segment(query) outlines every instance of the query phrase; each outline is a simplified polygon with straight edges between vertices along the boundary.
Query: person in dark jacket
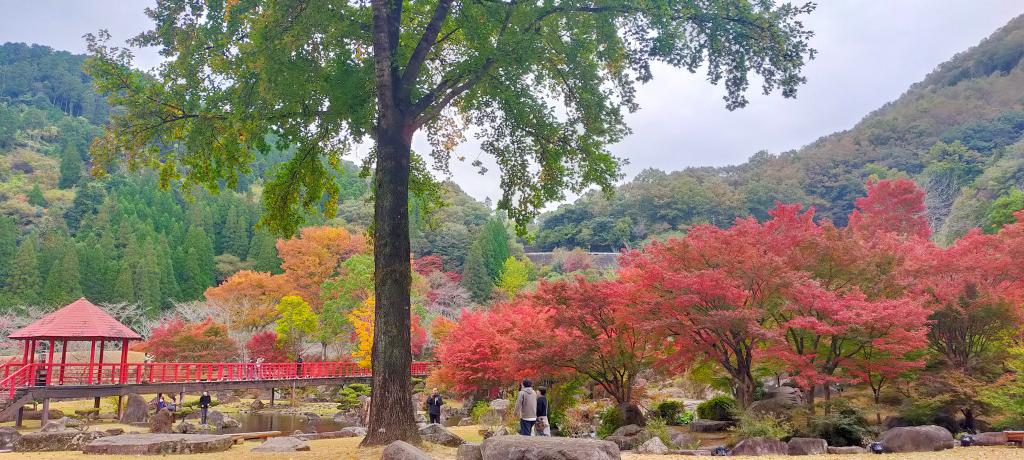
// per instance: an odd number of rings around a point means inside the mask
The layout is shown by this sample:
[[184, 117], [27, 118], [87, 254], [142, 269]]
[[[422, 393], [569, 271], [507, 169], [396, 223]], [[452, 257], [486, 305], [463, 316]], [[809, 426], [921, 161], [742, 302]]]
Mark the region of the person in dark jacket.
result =
[[212, 400], [210, 396], [207, 391], [204, 391], [199, 399], [200, 419], [201, 425], [206, 425], [208, 413]]
[[296, 362], [296, 376], [299, 377], [304, 377], [303, 370], [303, 360], [301, 356], [301, 355], [297, 357]]
[[547, 389], [543, 386], [538, 388], [539, 395], [537, 398], [537, 407], [536, 411], [537, 417], [537, 421], [534, 427], [535, 434], [539, 436], [551, 436], [550, 425], [548, 417], [548, 401], [546, 397]]
[[428, 398], [426, 402], [428, 411], [429, 423], [441, 423], [440, 418], [441, 408], [444, 403], [443, 399], [439, 394], [436, 388], [432, 390], [432, 394]]

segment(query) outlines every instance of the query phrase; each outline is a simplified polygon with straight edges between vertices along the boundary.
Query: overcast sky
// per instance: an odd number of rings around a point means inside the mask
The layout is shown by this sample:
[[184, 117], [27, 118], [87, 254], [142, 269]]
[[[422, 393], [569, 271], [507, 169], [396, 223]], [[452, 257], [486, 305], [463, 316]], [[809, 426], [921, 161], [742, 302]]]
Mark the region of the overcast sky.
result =
[[[942, 62], [980, 41], [1012, 18], [1024, 12], [1024, 0], [820, 0], [818, 9], [804, 21], [817, 33], [811, 42], [820, 54], [806, 68], [807, 84], [801, 88], [796, 100], [752, 93], [750, 106], [733, 112], [724, 109], [721, 89], [707, 84], [702, 76], [670, 68], [657, 68], [654, 82], [640, 88], [638, 94], [641, 110], [627, 118], [635, 133], [611, 150], [630, 161], [625, 168], [628, 178], [647, 167], [675, 170], [691, 166], [739, 164], [761, 149], [776, 153], [803, 146], [826, 134], [851, 127], [868, 112], [897, 97]], [[153, 2], [146, 0], [0, 0], [0, 42], [11, 41], [37, 43], [75, 52], [84, 52], [83, 34], [107, 28], [119, 43], [152, 25], [142, 10]], [[468, 164], [452, 164], [454, 180], [475, 198], [499, 197], [496, 169], [481, 177]], [[140, 64], [151, 67], [160, 58], [152, 51], [139, 51]], [[466, 144], [458, 154], [471, 159], [477, 157], [473, 144]], [[426, 151], [425, 143], [420, 140], [418, 150]]]

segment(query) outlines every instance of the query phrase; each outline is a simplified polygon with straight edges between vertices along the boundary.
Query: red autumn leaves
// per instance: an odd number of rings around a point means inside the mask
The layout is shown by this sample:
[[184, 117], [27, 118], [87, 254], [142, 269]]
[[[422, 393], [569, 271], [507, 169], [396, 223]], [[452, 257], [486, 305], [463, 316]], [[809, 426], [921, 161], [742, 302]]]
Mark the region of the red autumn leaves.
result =
[[1009, 268], [1024, 250], [1024, 223], [1012, 224], [994, 236], [973, 232], [948, 249], [932, 245], [921, 192], [911, 180], [901, 179], [868, 183], [868, 196], [859, 200], [846, 228], [815, 221], [813, 212], [798, 205], [779, 205], [764, 223], [747, 217], [724, 229], [708, 225], [694, 227], [683, 237], [655, 243], [623, 255], [618, 274], [613, 280], [589, 281], [582, 279], [541, 282], [536, 290], [485, 311], [466, 312], [440, 347], [441, 377], [462, 391], [503, 386], [523, 377], [562, 377], [571, 373], [588, 377], [622, 403], [629, 403], [637, 372], [657, 365], [679, 371], [698, 362], [712, 361], [731, 380], [741, 407], [750, 403], [755, 387], [754, 371], [761, 365], [789, 374], [803, 387], [837, 382], [870, 383], [874, 389], [906, 371], [923, 365], [922, 350], [941, 348], [941, 338], [929, 337], [931, 315], [950, 304], [971, 309], [975, 299], [1021, 305], [1021, 268]]

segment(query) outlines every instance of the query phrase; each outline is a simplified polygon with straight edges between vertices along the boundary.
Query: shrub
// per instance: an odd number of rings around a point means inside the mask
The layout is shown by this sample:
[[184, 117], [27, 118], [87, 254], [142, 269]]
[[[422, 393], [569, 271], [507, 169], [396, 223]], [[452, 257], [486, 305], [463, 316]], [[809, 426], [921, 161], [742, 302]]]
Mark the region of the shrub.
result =
[[654, 416], [647, 419], [646, 422], [645, 429], [653, 435], [657, 437], [667, 446], [672, 446], [673, 444], [668, 430], [666, 421], [658, 416]]
[[490, 409], [489, 403], [485, 401], [477, 401], [472, 407], [470, 412], [470, 416], [474, 423], [479, 423], [480, 418]]
[[370, 393], [370, 387], [366, 384], [354, 383], [345, 386], [339, 390], [336, 396], [336, 400], [340, 404], [336, 407], [340, 410], [346, 410], [360, 407], [361, 405], [360, 396], [368, 396]]
[[591, 437], [594, 433], [595, 422], [599, 420], [602, 409], [602, 402], [592, 401], [587, 403], [579, 404], [567, 410], [565, 419], [562, 424], [558, 426], [559, 435], [571, 437]]
[[731, 421], [735, 420], [735, 415], [737, 411], [737, 406], [736, 401], [733, 397], [725, 395], [719, 395], [701, 403], [697, 407], [697, 414], [701, 419], [721, 421]]
[[554, 429], [559, 429], [565, 423], [567, 410], [577, 405], [579, 399], [583, 394], [585, 388], [581, 380], [572, 380], [566, 382], [554, 385], [549, 389], [547, 397], [549, 404], [549, 422]]
[[861, 446], [863, 441], [871, 435], [866, 418], [857, 409], [850, 407], [845, 407], [828, 414], [812, 417], [810, 423], [810, 434], [814, 437], [825, 439], [830, 446], [842, 447], [849, 446]]
[[600, 438], [604, 438], [612, 434], [616, 430], [625, 424], [624, 416], [617, 406], [613, 406], [604, 410], [600, 415], [600, 422], [597, 431], [597, 436]]
[[669, 425], [688, 425], [693, 419], [693, 414], [686, 411], [682, 401], [666, 400], [657, 404], [655, 408], [657, 415]]
[[740, 439], [745, 439], [757, 437], [767, 437], [780, 440], [792, 436], [793, 432], [793, 427], [787, 420], [780, 416], [773, 414], [754, 414], [748, 413], [740, 416], [738, 424], [735, 430]]

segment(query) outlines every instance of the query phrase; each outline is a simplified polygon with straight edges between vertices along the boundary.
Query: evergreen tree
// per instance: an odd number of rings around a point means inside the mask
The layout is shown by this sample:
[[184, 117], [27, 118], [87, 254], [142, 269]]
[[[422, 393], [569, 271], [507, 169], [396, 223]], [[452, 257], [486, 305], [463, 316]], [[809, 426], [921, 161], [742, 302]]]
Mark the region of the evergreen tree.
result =
[[278, 255], [276, 244], [276, 240], [269, 232], [262, 230], [257, 230], [253, 236], [250, 245], [248, 253], [248, 260], [252, 262], [254, 270], [260, 272], [267, 272], [275, 274], [283, 273], [281, 267], [282, 261]]
[[132, 266], [127, 259], [123, 259], [119, 267], [117, 278], [113, 290], [114, 301], [121, 302], [134, 302], [135, 296]]
[[250, 244], [248, 232], [248, 225], [245, 213], [233, 206], [229, 210], [224, 229], [225, 237], [223, 252], [234, 255], [243, 260], [246, 258]]
[[115, 301], [114, 290], [118, 274], [117, 255], [113, 240], [108, 233], [99, 238], [90, 237], [78, 245], [79, 270], [82, 290], [85, 297], [94, 302], [111, 302]]
[[43, 207], [48, 206], [48, 203], [44, 196], [42, 191], [38, 183], [36, 183], [27, 195], [28, 203], [34, 206]]
[[8, 277], [11, 272], [13, 265], [13, 260], [17, 251], [17, 244], [18, 228], [14, 217], [0, 216], [0, 292], [3, 292], [9, 281]]
[[483, 244], [480, 239], [472, 244], [466, 257], [464, 264], [462, 280], [462, 284], [470, 293], [473, 300], [479, 303], [484, 303], [490, 299], [491, 294], [494, 284], [487, 270], [485, 259], [483, 253]]
[[500, 276], [504, 262], [511, 254], [511, 249], [509, 243], [510, 236], [502, 220], [494, 218], [485, 223], [477, 240], [481, 243], [482, 254], [487, 271], [492, 281], [496, 281]]
[[161, 236], [158, 251], [158, 260], [160, 275], [160, 288], [162, 299], [162, 307], [170, 307], [171, 301], [181, 297], [181, 292], [174, 271], [171, 255], [171, 251], [165, 237]]
[[75, 147], [71, 144], [67, 144], [61, 152], [61, 159], [59, 168], [60, 174], [60, 178], [58, 184], [59, 188], [64, 189], [68, 189], [78, 184], [82, 176], [82, 161], [81, 156]]
[[6, 288], [4, 303], [9, 306], [22, 305], [37, 305], [41, 299], [42, 285], [37, 252], [37, 245], [35, 236], [30, 236], [21, 242], [14, 258], [13, 265]]
[[99, 184], [92, 182], [85, 182], [76, 191], [75, 197], [70, 208], [69, 207], [63, 216], [71, 234], [77, 234], [84, 220], [90, 216], [97, 213], [104, 201], [105, 194], [103, 188]]
[[161, 291], [161, 275], [156, 255], [156, 251], [152, 244], [146, 244], [139, 250], [142, 255], [136, 262], [133, 277], [135, 296], [135, 302], [147, 312], [156, 312], [160, 307], [162, 302]]
[[50, 307], [62, 306], [82, 297], [79, 274], [79, 263], [76, 248], [69, 243], [64, 249], [62, 256], [53, 266], [48, 274], [43, 292], [43, 303]]
[[184, 270], [183, 277], [184, 281], [181, 285], [182, 296], [184, 300], [189, 300], [202, 298], [203, 292], [214, 282], [213, 246], [205, 231], [201, 227], [193, 226], [187, 232], [184, 248]]

